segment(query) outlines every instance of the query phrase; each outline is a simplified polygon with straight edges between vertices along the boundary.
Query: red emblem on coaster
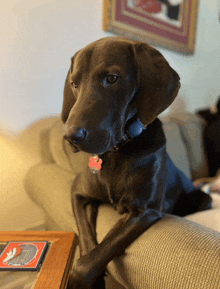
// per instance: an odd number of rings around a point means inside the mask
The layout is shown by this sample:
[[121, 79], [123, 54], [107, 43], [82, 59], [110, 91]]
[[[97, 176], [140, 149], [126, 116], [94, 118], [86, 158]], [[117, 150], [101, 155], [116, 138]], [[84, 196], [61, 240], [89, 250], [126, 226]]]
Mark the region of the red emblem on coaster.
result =
[[102, 159], [101, 159], [96, 155], [97, 156], [90, 157], [89, 167], [93, 174], [94, 173], [98, 173], [101, 169]]
[[0, 270], [38, 270], [39, 266], [44, 255], [48, 245], [48, 241], [42, 241], [38, 242], [9, 242], [3, 251], [0, 256]]

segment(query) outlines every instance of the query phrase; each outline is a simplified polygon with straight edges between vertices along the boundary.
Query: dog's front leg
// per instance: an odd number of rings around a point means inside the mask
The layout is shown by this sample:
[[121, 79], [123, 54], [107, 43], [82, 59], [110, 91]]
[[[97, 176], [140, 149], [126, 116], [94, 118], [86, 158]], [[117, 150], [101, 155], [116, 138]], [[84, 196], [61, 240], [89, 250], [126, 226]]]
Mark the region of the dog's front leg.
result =
[[[88, 253], [98, 245], [96, 237], [96, 221], [99, 203], [98, 201], [83, 196], [79, 194], [72, 194], [72, 205], [79, 233], [80, 252], [82, 257]], [[88, 283], [86, 279], [82, 281], [81, 277], [76, 277], [77, 272], [74, 269], [74, 275], [71, 274], [69, 280], [67, 288], [91, 288], [85, 284]], [[96, 279], [95, 283], [94, 288], [104, 289], [105, 287], [104, 279], [105, 271]], [[77, 268], [80, 269], [80, 265], [78, 264]], [[86, 271], [82, 269], [85, 275]]]
[[132, 214], [129, 219], [123, 223], [121, 227], [114, 231], [96, 247], [89, 253], [79, 258], [72, 272], [71, 283], [72, 289], [95, 289], [95, 282], [99, 276], [103, 273], [107, 265], [114, 257], [119, 255], [123, 253], [126, 248], [139, 236], [147, 229], [157, 221], [162, 218], [163, 214], [153, 209], [147, 209], [145, 212]]
[[[79, 235], [80, 252], [82, 256], [88, 253], [94, 249], [98, 244], [97, 243], [96, 235], [94, 231], [95, 229], [95, 224], [90, 224], [90, 223], [91, 222], [95, 222], [97, 213], [98, 205], [97, 203], [91, 201], [89, 204], [89, 199], [79, 194], [73, 194], [72, 197], [72, 205], [74, 214], [78, 229]], [[88, 217], [86, 211], [86, 207], [88, 204], [92, 206], [91, 211], [89, 215], [90, 217], [90, 222], [89, 222]]]

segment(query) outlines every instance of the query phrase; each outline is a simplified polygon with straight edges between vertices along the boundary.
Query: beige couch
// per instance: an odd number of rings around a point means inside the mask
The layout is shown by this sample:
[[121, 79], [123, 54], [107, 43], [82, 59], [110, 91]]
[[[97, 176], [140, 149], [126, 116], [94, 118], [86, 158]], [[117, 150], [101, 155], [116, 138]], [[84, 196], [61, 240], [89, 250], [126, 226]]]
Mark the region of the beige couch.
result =
[[[18, 137], [14, 138], [3, 133], [0, 137], [0, 148], [2, 152], [3, 167], [0, 191], [0, 209], [1, 215], [0, 230], [20, 230], [35, 229], [73, 231], [77, 230], [70, 203], [70, 193], [71, 185], [76, 174], [80, 172], [88, 162], [88, 155], [80, 153], [72, 154], [69, 149], [68, 144], [64, 144], [62, 137], [62, 126], [59, 117], [52, 117], [37, 122], [30, 126]], [[142, 288], [146, 289], [207, 288], [220, 288], [220, 196], [213, 193], [213, 210], [197, 213], [184, 218], [168, 215], [145, 232], [130, 246], [126, 249], [125, 254], [114, 259], [108, 266], [108, 271], [111, 277], [107, 278], [108, 288]], [[206, 159], [203, 151], [201, 134], [203, 125], [203, 121], [197, 116], [189, 114], [185, 114], [176, 118], [167, 117], [162, 119], [167, 140], [167, 150], [175, 164], [193, 179], [208, 175]], [[97, 235], [100, 242], [109, 230], [121, 217], [110, 205], [102, 205], [99, 210], [97, 225]]]

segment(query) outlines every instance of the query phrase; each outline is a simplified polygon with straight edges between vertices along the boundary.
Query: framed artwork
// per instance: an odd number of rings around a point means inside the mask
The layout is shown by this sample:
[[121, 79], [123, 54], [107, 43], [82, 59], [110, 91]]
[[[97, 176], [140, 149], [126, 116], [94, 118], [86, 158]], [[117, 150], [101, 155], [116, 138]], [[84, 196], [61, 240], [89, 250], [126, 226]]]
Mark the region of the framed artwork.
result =
[[104, 15], [103, 20], [103, 30], [115, 33], [116, 34], [136, 40], [142, 41], [156, 46], [160, 46], [171, 50], [178, 51], [182, 53], [190, 54], [194, 53], [196, 29], [197, 17], [198, 0], [103, 0]]

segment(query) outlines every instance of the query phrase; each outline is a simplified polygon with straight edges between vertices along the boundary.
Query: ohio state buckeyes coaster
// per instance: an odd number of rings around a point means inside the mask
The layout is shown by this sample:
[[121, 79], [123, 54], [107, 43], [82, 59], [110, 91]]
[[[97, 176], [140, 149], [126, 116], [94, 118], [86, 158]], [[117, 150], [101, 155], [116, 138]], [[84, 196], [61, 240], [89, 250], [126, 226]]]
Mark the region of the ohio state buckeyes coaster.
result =
[[39, 266], [46, 251], [48, 246], [48, 242], [46, 241], [39, 241], [33, 242], [23, 241], [25, 242], [19, 241], [21, 242], [9, 242], [6, 246], [4, 250], [2, 252], [0, 256], [0, 270], [38, 270]]

